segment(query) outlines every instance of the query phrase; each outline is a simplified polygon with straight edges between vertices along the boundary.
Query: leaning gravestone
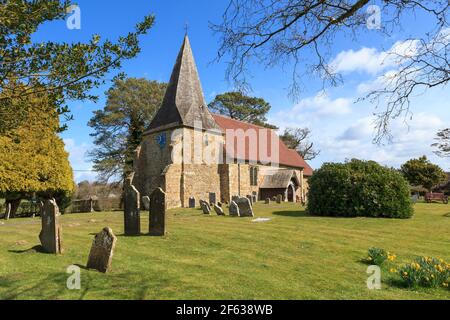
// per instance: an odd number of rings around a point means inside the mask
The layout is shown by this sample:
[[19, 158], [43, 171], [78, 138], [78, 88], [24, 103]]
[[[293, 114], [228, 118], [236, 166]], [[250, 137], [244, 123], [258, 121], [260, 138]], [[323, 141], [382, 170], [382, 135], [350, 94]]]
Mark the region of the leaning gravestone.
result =
[[206, 201], [202, 200], [200, 200], [200, 205], [203, 212], [205, 214], [209, 215], [211, 211], [211, 207], [210, 206]]
[[167, 223], [166, 210], [166, 193], [160, 188], [156, 188], [150, 196], [150, 208], [149, 231], [150, 236], [162, 236], [166, 235], [166, 227]]
[[243, 217], [254, 217], [254, 215], [251, 203], [249, 199], [243, 197], [238, 200], [237, 204], [239, 208], [240, 216]]
[[251, 195], [247, 195], [246, 198], [249, 199], [251, 205], [253, 205], [253, 200]]
[[196, 206], [195, 199], [196, 198], [192, 197], [190, 198], [189, 199], [189, 208], [195, 208]]
[[282, 201], [282, 195], [278, 194], [280, 195], [277, 195], [276, 201], [279, 205]]
[[219, 206], [216, 204], [214, 205], [214, 209], [217, 215], [219, 216], [223, 216], [225, 215], [223, 209]]
[[150, 206], [150, 198], [148, 196], [144, 196], [143, 198], [142, 196], [142, 205], [144, 209], [144, 210], [148, 211]]
[[239, 218], [240, 214], [239, 208], [235, 201], [231, 201], [229, 208], [229, 212], [230, 216], [238, 216]]
[[140, 235], [140, 194], [135, 187], [131, 184], [129, 179], [125, 187], [124, 210], [124, 223], [125, 235], [130, 236]]
[[266, 204], [270, 204], [270, 198], [266, 198], [265, 203]]
[[62, 242], [62, 228], [59, 222], [59, 215], [60, 217], [59, 209], [54, 199], [45, 201], [43, 209], [41, 213], [42, 228], [39, 237], [43, 250], [48, 253], [61, 254], [63, 253]]
[[110, 228], [105, 227], [101, 232], [95, 235], [89, 255], [87, 266], [88, 269], [94, 269], [104, 273], [110, 271], [114, 249], [116, 244], [117, 239]]

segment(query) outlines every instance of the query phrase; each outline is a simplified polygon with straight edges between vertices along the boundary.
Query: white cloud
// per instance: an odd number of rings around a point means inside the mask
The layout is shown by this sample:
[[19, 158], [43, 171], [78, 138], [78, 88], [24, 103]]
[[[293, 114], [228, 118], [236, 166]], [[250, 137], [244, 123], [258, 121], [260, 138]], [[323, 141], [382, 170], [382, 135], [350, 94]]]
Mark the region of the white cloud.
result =
[[74, 178], [76, 182], [87, 180], [91, 181], [95, 180], [96, 173], [92, 171], [92, 164], [87, 158], [86, 154], [90, 147], [91, 146], [85, 143], [78, 144], [73, 138], [67, 138], [63, 140], [65, 144], [65, 149], [69, 154], [69, 160], [74, 171]]
[[312, 113], [321, 116], [330, 116], [347, 114], [351, 113], [351, 109], [352, 99], [343, 98], [331, 99], [326, 93], [322, 91], [315, 96], [303, 99], [297, 104], [293, 107], [292, 111], [295, 112], [308, 113]]
[[419, 42], [415, 40], [407, 40], [405, 41], [397, 41], [388, 51], [380, 51], [375, 48], [370, 48], [364, 47], [356, 51], [352, 49], [350, 50], [342, 51], [330, 62], [329, 66], [332, 71], [340, 73], [361, 72], [365, 72], [372, 75], [378, 74], [384, 70], [401, 64], [404, 57], [410, 56], [416, 53], [418, 48]]

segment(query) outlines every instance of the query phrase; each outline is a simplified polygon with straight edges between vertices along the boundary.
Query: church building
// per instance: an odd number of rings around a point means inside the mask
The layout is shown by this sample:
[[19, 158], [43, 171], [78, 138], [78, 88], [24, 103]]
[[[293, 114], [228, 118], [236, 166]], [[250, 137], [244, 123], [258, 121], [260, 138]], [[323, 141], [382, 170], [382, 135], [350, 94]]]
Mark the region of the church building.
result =
[[[256, 195], [260, 201], [281, 194], [284, 201], [298, 202], [307, 200], [308, 179], [312, 174], [312, 169], [296, 151], [286, 147], [273, 130], [229, 118], [225, 116], [211, 113], [206, 104], [189, 40], [186, 35], [179, 53], [161, 106], [143, 137], [143, 141], [137, 150], [135, 155], [133, 184], [140, 191], [141, 196], [150, 195], [155, 188], [161, 187], [166, 193], [166, 208], [189, 207], [189, 199], [194, 198], [198, 205], [199, 200], [229, 202], [233, 196]], [[264, 152], [277, 161], [268, 162], [267, 157], [263, 157]], [[242, 137], [242, 143], [237, 142]]]

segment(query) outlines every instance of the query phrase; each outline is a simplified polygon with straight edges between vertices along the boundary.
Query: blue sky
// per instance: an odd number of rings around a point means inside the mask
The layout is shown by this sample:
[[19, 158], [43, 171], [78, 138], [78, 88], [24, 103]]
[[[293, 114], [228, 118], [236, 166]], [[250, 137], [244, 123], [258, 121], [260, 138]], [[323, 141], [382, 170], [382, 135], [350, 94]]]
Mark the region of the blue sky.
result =
[[[422, 15], [404, 17], [404, 29], [387, 38], [375, 30], [365, 30], [358, 42], [345, 37], [336, 38], [333, 44], [331, 62], [343, 74], [345, 81], [343, 85], [322, 91], [320, 81], [313, 77], [303, 79], [304, 86], [298, 101], [293, 101], [288, 95], [287, 87], [290, 83], [289, 65], [270, 69], [255, 64], [251, 65], [253, 95], [259, 96], [271, 103], [272, 107], [268, 120], [282, 128], [289, 126], [300, 127], [308, 126], [312, 130], [314, 143], [322, 152], [318, 158], [310, 162], [315, 169], [326, 161], [342, 161], [353, 157], [376, 160], [386, 165], [398, 166], [409, 158], [426, 155], [446, 170], [450, 170], [448, 160], [434, 156], [430, 146], [437, 130], [450, 126], [450, 116], [447, 109], [450, 93], [448, 88], [436, 88], [414, 98], [412, 106], [413, 118], [406, 123], [401, 120], [394, 122], [392, 127], [395, 137], [392, 143], [379, 146], [372, 144], [374, 105], [354, 102], [385, 73], [395, 69], [395, 63], [384, 60], [386, 50], [403, 45], [403, 40], [421, 33], [433, 23]], [[211, 101], [216, 94], [233, 89], [225, 80], [225, 63], [214, 63], [219, 44], [217, 35], [213, 34], [209, 27], [209, 22], [219, 22], [229, 0], [161, 1], [136, 0], [130, 1], [78, 0], [81, 11], [81, 30], [69, 30], [63, 21], [42, 25], [34, 39], [71, 42], [88, 40], [92, 34], [99, 34], [104, 38], [114, 39], [132, 30], [134, 26], [145, 14], [155, 13], [156, 23], [148, 35], [142, 38], [142, 51], [138, 57], [123, 64], [123, 70], [131, 77], [144, 77], [152, 80], [167, 81], [183, 38], [185, 23], [189, 24], [189, 34], [207, 102]], [[68, 124], [70, 129], [62, 134], [78, 181], [95, 178], [95, 173], [87, 171], [92, 168], [85, 154], [92, 147], [91, 130], [87, 125], [93, 111], [102, 108], [105, 102], [104, 93], [110, 84], [93, 91], [101, 97], [98, 103], [73, 101], [69, 104], [76, 119]]]

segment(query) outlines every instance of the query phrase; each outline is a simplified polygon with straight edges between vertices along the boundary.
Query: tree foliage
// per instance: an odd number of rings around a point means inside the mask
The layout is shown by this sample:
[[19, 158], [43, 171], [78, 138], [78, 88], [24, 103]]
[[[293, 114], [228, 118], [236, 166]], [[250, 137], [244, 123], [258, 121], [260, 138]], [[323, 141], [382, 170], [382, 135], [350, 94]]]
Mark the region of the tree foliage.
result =
[[[58, 112], [70, 119], [69, 110], [65, 104], [66, 100], [74, 99], [81, 100], [98, 98], [88, 93], [90, 89], [104, 83], [103, 77], [109, 71], [120, 68], [123, 60], [135, 57], [140, 50], [138, 37], [147, 33], [153, 24], [154, 16], [146, 16], [141, 23], [137, 24], [135, 31], [119, 38], [116, 43], [106, 40], [102, 41], [99, 35], [93, 35], [90, 41], [86, 43], [32, 42], [32, 36], [41, 24], [46, 22], [65, 19], [66, 10], [72, 3], [71, 1], [49, 0], [0, 0], [0, 129], [0, 133], [16, 126], [26, 118], [25, 102], [20, 101], [31, 95], [45, 93]], [[11, 112], [12, 103], [20, 107]]]
[[401, 166], [401, 171], [404, 176], [409, 182], [412, 186], [422, 186], [428, 190], [431, 191], [433, 187], [440, 183], [445, 181], [446, 177], [445, 173], [439, 166], [432, 163], [428, 160], [426, 156], [423, 156], [417, 159], [411, 159]]
[[54, 197], [61, 199], [72, 192], [74, 187], [72, 170], [68, 158], [68, 154], [64, 149], [64, 142], [57, 134], [59, 126], [59, 118], [54, 106], [44, 93], [26, 96], [21, 102], [25, 99], [29, 107], [24, 120], [19, 127], [10, 130], [5, 134], [0, 136], [0, 196], [10, 200], [18, 200], [35, 196], [47, 198]]
[[240, 92], [227, 92], [222, 94], [217, 95], [213, 101], [208, 106], [211, 111], [224, 115], [229, 116], [230, 118], [270, 128], [276, 128], [276, 127], [266, 123], [266, 114], [271, 110], [271, 105], [263, 99], [261, 98], [247, 96]]
[[134, 152], [141, 142], [142, 135], [148, 126], [162, 103], [167, 84], [155, 81], [151, 81], [144, 79], [128, 78], [124, 80], [116, 80], [111, 88], [106, 92], [107, 100], [105, 107], [101, 110], [95, 111], [88, 125], [94, 129], [94, 133], [91, 134], [94, 138], [95, 149], [88, 154], [94, 163], [94, 168], [99, 174], [102, 181], [107, 181], [112, 178], [121, 180], [126, 177], [132, 170], [134, 156]]
[[308, 128], [286, 128], [284, 132], [279, 138], [286, 144], [288, 148], [296, 150], [303, 159], [307, 160], [311, 160], [317, 157], [320, 153], [320, 151], [314, 148], [313, 142], [310, 142], [311, 130]]
[[400, 173], [393, 169], [384, 167], [373, 161], [363, 161], [354, 159], [346, 163], [326, 163], [319, 169], [315, 171], [313, 176], [309, 179], [308, 212], [313, 215], [353, 217], [357, 216], [403, 218], [408, 218], [414, 215], [410, 198], [410, 192], [408, 183]]
[[409, 41], [412, 51], [387, 53], [396, 61], [398, 68], [385, 77], [383, 86], [375, 88], [365, 97], [379, 107], [377, 124], [378, 140], [389, 135], [389, 124], [391, 119], [408, 113], [411, 97], [429, 88], [448, 84], [450, 77], [450, 61], [448, 56], [450, 43], [450, 36], [448, 20], [449, 12], [449, 0], [427, 0], [423, 1], [395, 0], [387, 0], [374, 3], [368, 0], [311, 1], [291, 0], [230, 0], [221, 22], [210, 27], [221, 36], [221, 45], [218, 52], [218, 60], [228, 59], [227, 78], [240, 88], [249, 89], [248, 78], [248, 67], [253, 61], [270, 68], [276, 65], [284, 67], [291, 66], [292, 73], [291, 94], [297, 97], [301, 87], [301, 82], [305, 75], [314, 75], [323, 79], [324, 85], [336, 85], [342, 82], [342, 77], [329, 64], [336, 38], [348, 36], [354, 41], [367, 36], [368, 7], [374, 4], [379, 5], [382, 22], [378, 29], [369, 32], [377, 32], [389, 37], [399, 30], [405, 29], [404, 22], [407, 16], [419, 14], [427, 16], [432, 22], [420, 28], [420, 32], [405, 41]]
[[438, 132], [436, 138], [434, 139], [438, 141], [437, 142], [433, 144], [432, 145], [432, 146], [437, 148], [437, 149], [434, 153], [439, 156], [442, 157], [450, 157], [450, 128], [446, 128]]

